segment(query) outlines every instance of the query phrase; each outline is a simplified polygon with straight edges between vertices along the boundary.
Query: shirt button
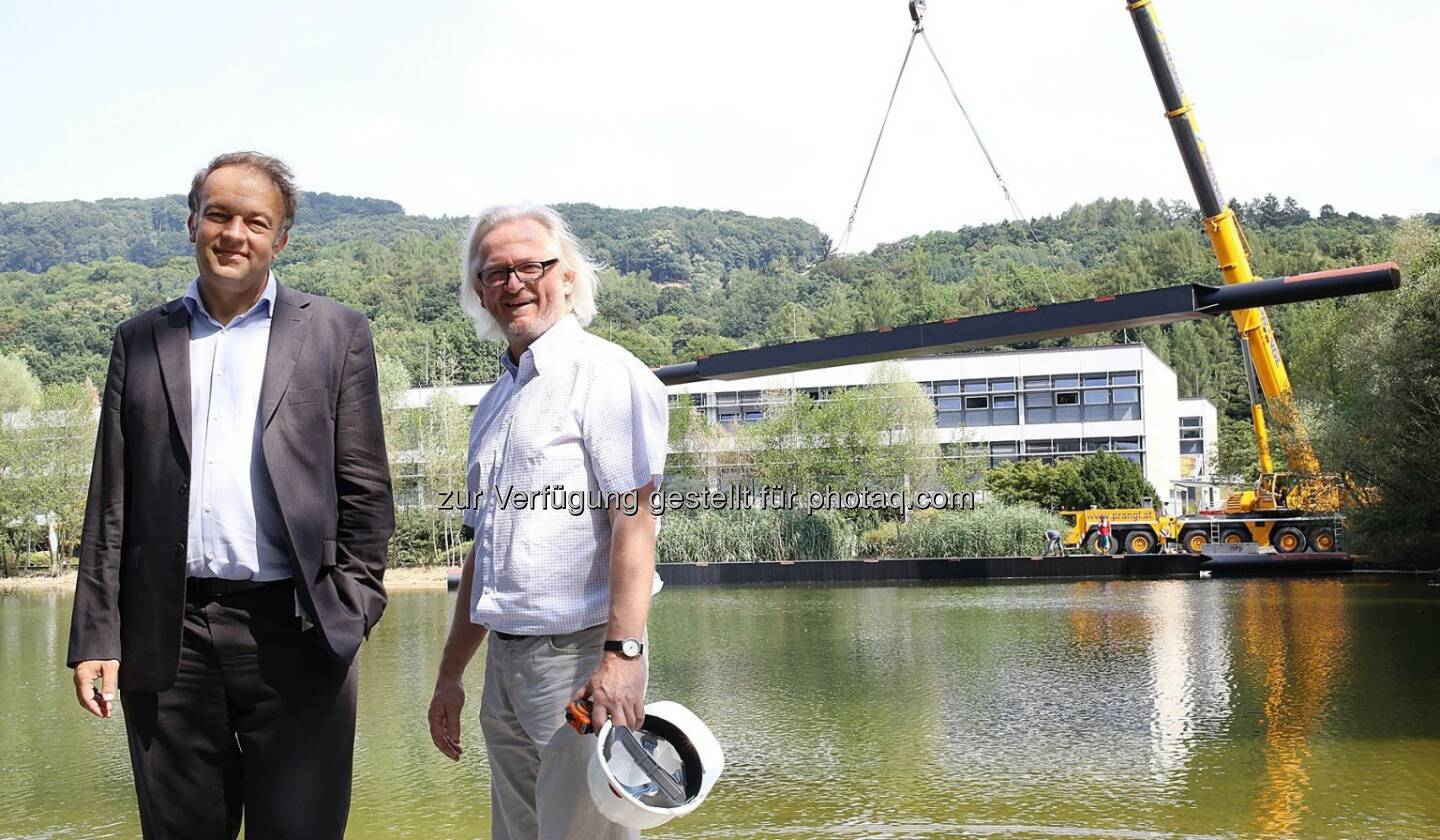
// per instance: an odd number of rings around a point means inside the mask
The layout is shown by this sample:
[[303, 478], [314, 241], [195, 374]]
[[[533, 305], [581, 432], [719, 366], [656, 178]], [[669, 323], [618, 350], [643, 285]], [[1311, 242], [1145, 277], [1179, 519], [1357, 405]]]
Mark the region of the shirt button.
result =
[[188, 482], [182, 482], [178, 489], [179, 495], [187, 495], [189, 488]]
[[209, 514], [212, 510], [212, 508], [208, 505], [204, 507], [204, 512]]

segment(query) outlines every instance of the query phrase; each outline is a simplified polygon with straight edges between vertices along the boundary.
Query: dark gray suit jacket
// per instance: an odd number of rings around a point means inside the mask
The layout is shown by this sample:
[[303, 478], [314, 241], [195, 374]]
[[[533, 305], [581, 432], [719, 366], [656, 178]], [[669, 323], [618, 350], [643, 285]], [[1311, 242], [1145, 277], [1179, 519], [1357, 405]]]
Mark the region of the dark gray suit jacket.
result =
[[[366, 317], [331, 300], [278, 286], [260, 398], [263, 454], [283, 516], [298, 597], [329, 647], [341, 661], [350, 662], [387, 603], [382, 581], [387, 544], [395, 523], [371, 333]], [[69, 643], [68, 665], [87, 660], [120, 659], [119, 688], [131, 691], [157, 691], [171, 686], [177, 673], [185, 592], [191, 426], [188, 310], [179, 298], [126, 321], [116, 331], [105, 389], [81, 544], [79, 570]]]

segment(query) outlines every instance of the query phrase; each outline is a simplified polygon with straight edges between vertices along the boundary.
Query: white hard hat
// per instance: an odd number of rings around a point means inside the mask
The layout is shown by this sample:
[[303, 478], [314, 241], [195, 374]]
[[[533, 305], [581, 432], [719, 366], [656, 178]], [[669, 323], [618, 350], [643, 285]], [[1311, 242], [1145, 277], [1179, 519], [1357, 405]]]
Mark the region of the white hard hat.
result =
[[676, 702], [660, 701], [645, 705], [645, 724], [633, 731], [607, 723], [597, 732], [596, 745], [586, 772], [590, 794], [598, 810], [612, 822], [634, 829], [650, 829], [694, 810], [703, 802], [724, 768], [723, 750], [709, 729], [689, 710]]

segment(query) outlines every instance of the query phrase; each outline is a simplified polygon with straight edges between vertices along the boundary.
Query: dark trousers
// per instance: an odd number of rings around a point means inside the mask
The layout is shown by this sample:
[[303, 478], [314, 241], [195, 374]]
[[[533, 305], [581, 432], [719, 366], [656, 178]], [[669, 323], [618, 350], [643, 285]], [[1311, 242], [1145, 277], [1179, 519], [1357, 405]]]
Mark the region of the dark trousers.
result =
[[160, 692], [121, 692], [144, 837], [154, 840], [205, 840], [238, 837], [243, 813], [247, 838], [323, 840], [343, 838], [350, 803], [356, 708], [356, 668], [339, 663], [314, 630], [301, 632], [291, 584], [287, 581], [240, 593], [216, 596], [187, 594], [179, 669], [175, 685]]

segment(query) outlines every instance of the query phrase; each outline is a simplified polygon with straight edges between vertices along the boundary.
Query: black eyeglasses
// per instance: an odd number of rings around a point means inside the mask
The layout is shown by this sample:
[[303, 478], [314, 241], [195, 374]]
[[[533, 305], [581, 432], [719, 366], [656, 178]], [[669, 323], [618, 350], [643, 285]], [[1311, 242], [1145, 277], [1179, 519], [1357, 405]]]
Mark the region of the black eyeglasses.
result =
[[498, 288], [508, 284], [509, 276], [513, 273], [522, 283], [529, 284], [535, 283], [542, 279], [551, 268], [559, 262], [559, 257], [543, 261], [533, 261], [520, 263], [512, 266], [498, 266], [483, 270], [478, 275], [482, 285], [488, 288]]

